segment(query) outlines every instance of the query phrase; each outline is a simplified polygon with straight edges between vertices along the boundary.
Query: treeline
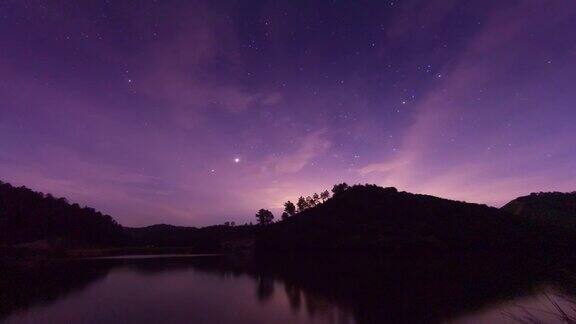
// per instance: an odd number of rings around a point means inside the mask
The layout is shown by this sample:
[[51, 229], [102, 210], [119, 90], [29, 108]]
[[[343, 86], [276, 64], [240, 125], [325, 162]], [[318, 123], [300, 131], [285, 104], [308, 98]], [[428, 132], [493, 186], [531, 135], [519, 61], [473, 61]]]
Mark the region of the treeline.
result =
[[[291, 217], [308, 209], [314, 207], [327, 201], [331, 196], [330, 191], [326, 190], [319, 194], [315, 193], [311, 196], [304, 197], [300, 196], [295, 204], [290, 201], [284, 202], [284, 210], [281, 215], [281, 220], [284, 221]], [[259, 225], [266, 225], [271, 224], [274, 220], [274, 216], [272, 212], [266, 209], [260, 209], [256, 214], [256, 220]], [[344, 182], [339, 184], [334, 185], [331, 191], [334, 196], [339, 194], [351, 187]]]
[[257, 237], [256, 247], [259, 251], [275, 253], [279, 251], [299, 253], [314, 253], [330, 251], [377, 251], [402, 255], [412, 253], [416, 256], [452, 254], [457, 255], [469, 255], [514, 249], [532, 248], [550, 241], [550, 236], [540, 234], [540, 229], [519, 217], [493, 207], [444, 199], [437, 197], [400, 192], [394, 187], [385, 188], [374, 185], [355, 185], [351, 187], [344, 185], [331, 198], [313, 208], [306, 209], [285, 221], [276, 222], [262, 228]]
[[576, 230], [576, 192], [567, 193], [555, 192], [541, 192], [537, 193], [531, 193], [530, 195], [517, 198], [505, 205], [502, 209], [513, 214], [518, 215], [540, 225], [544, 225], [554, 227], [559, 227]]
[[57, 198], [51, 195], [33, 191], [25, 187], [16, 187], [0, 181], [0, 244], [15, 244], [42, 240], [59, 241], [65, 245], [122, 245], [125, 240], [123, 229], [111, 216], [103, 214], [90, 207], [82, 207], [75, 203], [71, 204], [64, 198]]
[[43, 244], [69, 249], [99, 247], [191, 247], [199, 252], [250, 249], [255, 240], [269, 248], [289, 248], [361, 246], [396, 246], [426, 242], [432, 246], [509, 246], [522, 241], [522, 245], [569, 245], [576, 230], [576, 193], [540, 193], [516, 199], [501, 209], [432, 197], [399, 192], [394, 188], [384, 188], [373, 185], [359, 185], [349, 186], [345, 183], [334, 185], [332, 190], [299, 197], [296, 203], [287, 200], [279, 221], [274, 222], [274, 214], [263, 208], [255, 215], [260, 226], [238, 225], [233, 222], [201, 228], [157, 225], [141, 228], [124, 228], [108, 215], [103, 214], [92, 208], [70, 203], [65, 199], [0, 182], [0, 248]]
[[158, 248], [185, 247], [196, 253], [220, 252], [224, 250], [248, 248], [251, 243], [254, 225], [238, 225], [231, 220], [221, 225], [215, 225], [201, 228], [167, 225], [161, 224], [138, 228], [125, 227], [117, 223], [112, 217], [89, 207], [83, 207], [75, 203], [70, 203], [64, 198], [59, 198], [23, 187], [16, 187], [0, 181], [0, 258], [4, 248], [9, 248], [13, 253], [16, 249], [26, 254], [58, 253], [76, 249], [105, 248]]

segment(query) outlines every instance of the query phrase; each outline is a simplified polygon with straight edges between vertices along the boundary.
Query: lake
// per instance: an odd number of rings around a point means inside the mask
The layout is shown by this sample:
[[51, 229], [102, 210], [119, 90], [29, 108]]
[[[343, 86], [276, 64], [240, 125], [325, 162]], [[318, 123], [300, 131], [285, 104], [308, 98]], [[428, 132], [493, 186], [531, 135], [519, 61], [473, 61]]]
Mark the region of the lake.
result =
[[248, 258], [209, 255], [199, 256], [168, 255], [164, 256], [136, 256], [62, 261], [38, 264], [11, 272], [0, 294], [0, 321], [8, 323], [352, 323], [412, 323], [433, 322], [466, 323], [519, 323], [523, 320], [534, 319], [549, 323], [561, 323], [557, 307], [570, 312], [573, 306], [567, 293], [545, 280], [531, 284], [521, 279], [508, 285], [496, 280], [493, 286], [481, 280], [470, 282], [476, 278], [472, 271], [463, 271], [466, 276], [449, 271], [422, 271], [412, 264], [410, 270], [393, 267], [383, 272], [374, 273], [368, 268], [370, 261], [349, 261], [340, 264], [327, 262], [296, 263], [263, 262]]

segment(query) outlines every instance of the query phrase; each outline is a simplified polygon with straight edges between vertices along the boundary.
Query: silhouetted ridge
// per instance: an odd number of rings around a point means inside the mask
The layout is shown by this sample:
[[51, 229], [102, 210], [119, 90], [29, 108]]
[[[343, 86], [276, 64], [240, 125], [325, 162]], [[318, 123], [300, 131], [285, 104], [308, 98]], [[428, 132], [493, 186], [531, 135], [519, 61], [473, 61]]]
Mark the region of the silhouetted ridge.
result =
[[516, 198], [501, 208], [515, 215], [518, 215], [531, 221], [545, 225], [576, 228], [576, 192], [569, 193], [553, 192], [533, 193], [527, 196]]
[[277, 250], [298, 251], [350, 249], [405, 250], [414, 249], [421, 253], [426, 251], [483, 250], [518, 244], [525, 234], [526, 229], [520, 219], [498, 209], [482, 205], [449, 200], [430, 196], [399, 192], [394, 188], [384, 188], [373, 185], [356, 185], [333, 195], [334, 197], [321, 204], [303, 211], [281, 222], [266, 226], [261, 232], [257, 240], [258, 250]]
[[123, 244], [124, 240], [123, 228], [112, 217], [103, 214], [90, 207], [81, 207], [77, 204], [71, 204], [64, 198], [56, 198], [51, 195], [33, 191], [25, 187], [16, 187], [0, 181], [0, 243], [11, 244], [40, 241], [46, 241], [42, 244], [58, 245], [75, 246], [111, 246]]
[[260, 251], [310, 252], [317, 251], [381, 251], [419, 254], [457, 253], [517, 250], [530, 250], [531, 254], [546, 250], [560, 251], [571, 246], [576, 225], [576, 193], [542, 193], [518, 198], [500, 209], [481, 205], [398, 191], [394, 188], [384, 188], [373, 185], [357, 185], [350, 187], [345, 183], [334, 185], [332, 199], [327, 190], [319, 194], [299, 198], [297, 204], [287, 201], [281, 221], [273, 222], [273, 213], [264, 209], [257, 211], [259, 226], [246, 225], [236, 226], [233, 222], [201, 228], [177, 226], [162, 224], [139, 228], [125, 228], [108, 216], [88, 207], [71, 204], [65, 199], [0, 182], [0, 249], [3, 245], [43, 250], [37, 245], [52, 248], [128, 247], [147, 248], [186, 247], [197, 253], [252, 250], [255, 246]]
[[[231, 249], [240, 240], [252, 240], [253, 226], [247, 225], [234, 226], [220, 225], [209, 226], [202, 228], [178, 226], [163, 224], [149, 226], [138, 228], [124, 228], [129, 236], [131, 244], [138, 246], [171, 247], [192, 247], [198, 252], [219, 252], [225, 249]], [[250, 247], [253, 244], [249, 242]]]
[[[253, 245], [253, 225], [236, 225], [228, 221], [225, 225], [217, 225], [200, 228], [161, 224], [138, 228], [130, 228], [119, 225], [112, 217], [103, 214], [90, 207], [81, 207], [76, 203], [71, 204], [64, 198], [56, 198], [49, 194], [34, 191], [25, 187], [16, 187], [0, 181], [0, 249], [4, 245], [40, 253], [61, 252], [72, 249], [119, 247], [126, 248], [161, 248], [186, 247], [188, 252], [202, 253], [252, 249]], [[148, 249], [152, 251], [165, 251], [156, 249]], [[140, 249], [134, 253], [143, 253]], [[132, 253], [128, 249], [124, 253]]]

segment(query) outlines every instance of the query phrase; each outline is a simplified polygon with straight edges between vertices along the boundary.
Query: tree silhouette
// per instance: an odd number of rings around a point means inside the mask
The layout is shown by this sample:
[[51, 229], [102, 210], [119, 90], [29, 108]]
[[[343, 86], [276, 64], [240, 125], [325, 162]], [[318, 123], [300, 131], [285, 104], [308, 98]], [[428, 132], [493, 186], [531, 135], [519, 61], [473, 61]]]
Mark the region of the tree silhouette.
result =
[[305, 198], [301, 196], [300, 196], [297, 203], [298, 211], [299, 212], [301, 212], [308, 208], [309, 206]]
[[296, 207], [291, 201], [287, 201], [284, 205], [284, 212], [288, 214], [289, 216], [293, 216], [296, 212]]
[[271, 224], [274, 217], [272, 212], [268, 210], [264, 209], [260, 209], [256, 214], [256, 216], [257, 220], [260, 225], [266, 225]]
[[343, 192], [349, 188], [348, 184], [344, 183], [342, 183], [334, 185], [332, 190], [333, 194], [334, 195], [335, 195], [339, 194]]
[[323, 191], [320, 195], [320, 197], [323, 203], [324, 202], [330, 197], [330, 194], [328, 190]]
[[290, 217], [290, 213], [289, 215], [288, 213], [284, 211], [281, 215], [281, 219], [284, 220], [288, 219]]
[[315, 205], [319, 204], [320, 200], [320, 197], [318, 193], [314, 193], [312, 197], [314, 204]]
[[315, 202], [313, 198], [311, 196], [307, 196], [306, 198], [306, 202], [308, 206], [309, 207], [313, 207], [315, 206]]

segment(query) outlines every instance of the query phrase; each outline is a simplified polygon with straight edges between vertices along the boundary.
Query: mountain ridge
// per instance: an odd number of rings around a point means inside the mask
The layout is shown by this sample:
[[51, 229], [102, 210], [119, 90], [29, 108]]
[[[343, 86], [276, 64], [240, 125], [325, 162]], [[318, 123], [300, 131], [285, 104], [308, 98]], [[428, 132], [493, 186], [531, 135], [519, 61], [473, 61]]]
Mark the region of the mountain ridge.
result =
[[[38, 241], [55, 241], [65, 248], [135, 247], [194, 247], [196, 251], [215, 252], [235, 248], [290, 252], [322, 250], [404, 250], [457, 251], [472, 250], [478, 251], [519, 246], [534, 246], [548, 240], [543, 236], [552, 236], [553, 231], [549, 230], [544, 221], [534, 221], [534, 217], [528, 217], [511, 207], [534, 198], [534, 194], [515, 199], [500, 209], [484, 205], [401, 191], [393, 187], [384, 188], [374, 185], [354, 185], [315, 206], [267, 226], [247, 225], [234, 226], [216, 225], [201, 228], [163, 224], [158, 224], [142, 227], [125, 227], [115, 221], [111, 216], [103, 214], [90, 207], [81, 207], [65, 199], [0, 182], [0, 245], [20, 245]], [[575, 193], [548, 193], [538, 195], [539, 200], [549, 197], [576, 197]], [[562, 238], [569, 233], [562, 233]]]

